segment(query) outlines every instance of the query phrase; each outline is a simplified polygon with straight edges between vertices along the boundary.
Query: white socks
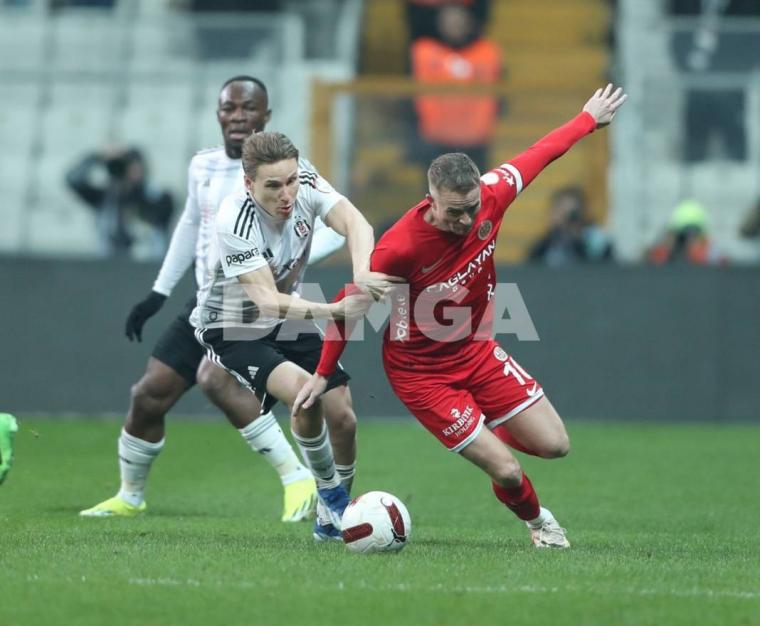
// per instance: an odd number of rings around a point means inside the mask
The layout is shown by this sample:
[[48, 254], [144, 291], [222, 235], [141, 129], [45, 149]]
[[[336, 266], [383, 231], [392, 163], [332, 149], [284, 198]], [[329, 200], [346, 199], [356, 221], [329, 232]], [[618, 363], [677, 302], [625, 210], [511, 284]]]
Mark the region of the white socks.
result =
[[292, 431], [293, 436], [299, 447], [303, 457], [312, 471], [319, 489], [338, 487], [341, 483], [336, 468], [331, 445], [327, 433], [326, 425], [323, 420], [321, 434], [313, 438], [302, 437]]
[[554, 518], [553, 517], [552, 513], [547, 509], [543, 507], [540, 507], [540, 513], [538, 517], [532, 520], [528, 520], [526, 523], [530, 528], [535, 529], [539, 528], [547, 521]]
[[118, 495], [122, 500], [134, 506], [139, 506], [144, 500], [145, 483], [152, 464], [163, 448], [164, 439], [156, 443], [147, 442], [131, 435], [122, 429], [118, 444], [118, 450], [121, 481], [121, 487]]
[[[239, 432], [252, 449], [260, 453], [279, 475], [283, 486], [310, 477], [310, 472], [299, 460], [273, 415], [270, 412], [261, 416]], [[144, 500], [145, 485], [152, 463], [160, 453], [164, 445], [164, 439], [154, 444], [133, 436], [122, 430], [118, 443], [118, 450], [121, 481], [121, 486], [118, 496], [126, 502], [134, 506], [140, 506]], [[322, 435], [314, 440], [306, 439], [302, 446], [305, 458], [311, 463], [312, 448], [314, 452], [314, 461], [320, 469], [320, 476], [325, 475], [324, 486], [337, 486], [338, 482], [329, 441], [326, 437], [326, 428]], [[303, 447], [308, 445], [309, 451], [308, 455]], [[318, 477], [318, 486], [323, 486]], [[334, 483], [329, 480], [331, 476]], [[326, 439], [326, 451], [324, 444]]]
[[335, 466], [341, 483], [346, 489], [349, 494], [350, 494], [353, 481], [356, 469], [356, 464], [355, 460], [352, 464], [346, 465], [336, 464]]
[[272, 413], [268, 413], [257, 418], [250, 424], [239, 431], [241, 435], [254, 451], [260, 453], [279, 475], [283, 485], [287, 485], [310, 476], [309, 470], [302, 465]]

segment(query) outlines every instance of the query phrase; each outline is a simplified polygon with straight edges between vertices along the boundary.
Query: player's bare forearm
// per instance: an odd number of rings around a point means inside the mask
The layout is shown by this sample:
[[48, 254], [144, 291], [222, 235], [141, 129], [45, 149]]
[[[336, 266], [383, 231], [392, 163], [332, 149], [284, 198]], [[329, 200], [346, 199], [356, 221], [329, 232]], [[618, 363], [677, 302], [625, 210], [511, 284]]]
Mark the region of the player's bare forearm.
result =
[[315, 302], [280, 292], [277, 288], [270, 269], [265, 267], [239, 275], [238, 279], [250, 299], [264, 316], [281, 319], [299, 320], [306, 319], [332, 319], [335, 315], [340, 313], [338, 306]]
[[352, 231], [347, 238], [349, 250], [351, 257], [354, 276], [358, 276], [369, 271], [371, 254], [374, 247], [374, 230], [362, 215], [361, 219], [356, 221]]
[[311, 301], [278, 291], [268, 266], [238, 276], [239, 281], [249, 297], [263, 315], [267, 317], [288, 320], [321, 319], [333, 320], [352, 319], [360, 317], [368, 310], [372, 302], [372, 298], [361, 293], [349, 296], [340, 301], [328, 304]]
[[320, 319], [332, 319], [335, 315], [335, 308], [328, 304], [314, 302], [282, 293], [264, 286], [248, 283], [242, 283], [248, 296], [264, 316], [287, 320]]
[[355, 206], [348, 200], [344, 198], [331, 208], [325, 219], [325, 223], [338, 233], [346, 238], [348, 247], [352, 262], [354, 273], [368, 271], [371, 253], [374, 247], [374, 233], [371, 226]]
[[370, 262], [370, 257], [375, 244], [373, 228], [362, 214], [349, 202], [350, 208], [346, 213], [346, 233], [344, 233], [351, 258], [354, 277], [360, 276], [365, 273], [369, 272]]
[[370, 271], [370, 259], [374, 246], [374, 233], [372, 227], [354, 205], [345, 199], [341, 199], [328, 213], [325, 220], [326, 224], [339, 233], [345, 236], [352, 261], [354, 281], [361, 291], [372, 296], [376, 299], [382, 299], [392, 287], [394, 283], [403, 282], [402, 278]]
[[292, 320], [309, 319], [333, 319], [337, 313], [330, 306], [324, 303], [319, 303], [296, 298], [287, 294], [277, 293], [276, 295], [277, 303], [276, 307], [277, 315], [280, 319]]

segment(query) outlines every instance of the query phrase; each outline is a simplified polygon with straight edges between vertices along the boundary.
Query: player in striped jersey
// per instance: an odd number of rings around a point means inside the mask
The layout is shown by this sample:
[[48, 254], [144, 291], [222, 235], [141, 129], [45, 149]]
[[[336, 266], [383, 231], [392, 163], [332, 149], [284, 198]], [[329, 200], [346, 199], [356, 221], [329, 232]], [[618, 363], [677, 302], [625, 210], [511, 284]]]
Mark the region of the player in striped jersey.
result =
[[[208, 272], [198, 291], [198, 304], [190, 319], [200, 343], [206, 348], [209, 359], [232, 373], [242, 384], [256, 393], [266, 410], [271, 397], [290, 406], [298, 392], [316, 366], [321, 350], [321, 338], [312, 320], [348, 315], [343, 304], [357, 314], [364, 311], [370, 294], [381, 297], [391, 287], [393, 277], [369, 271], [369, 256], [374, 244], [373, 229], [353, 205], [313, 171], [299, 165], [297, 148], [283, 134], [263, 132], [249, 136], [242, 147], [246, 186], [224, 200], [216, 217], [216, 240], [213, 245]], [[319, 402], [309, 410], [294, 414], [291, 424], [293, 434], [317, 482], [319, 497], [314, 535], [317, 540], [340, 539], [340, 519], [349, 497], [339, 479]], [[312, 243], [314, 223], [318, 217], [347, 238], [356, 282], [364, 294], [350, 297], [337, 306], [307, 301], [298, 293]], [[347, 387], [348, 375], [338, 366], [327, 383], [324, 402], [341, 401], [350, 411], [350, 395]]]
[[[164, 445], [165, 416], [183, 394], [197, 382], [240, 432], [249, 445], [269, 462], [279, 474], [284, 487], [283, 521], [297, 521], [309, 516], [314, 508], [316, 488], [310, 473], [299, 461], [271, 412], [258, 417], [259, 407], [254, 397], [223, 370], [203, 361], [203, 351], [196, 341], [188, 319], [195, 304], [194, 297], [159, 339], [148, 362], [145, 374], [132, 388], [131, 404], [118, 444], [121, 484], [118, 495], [80, 513], [87, 517], [132, 516], [145, 510], [144, 489], [150, 468]], [[217, 115], [225, 146], [200, 152], [191, 159], [188, 175], [188, 193], [184, 211], [175, 229], [170, 246], [151, 293], [131, 311], [125, 331], [129, 339], [141, 341], [143, 323], [158, 311], [191, 264], [195, 262], [196, 281], [205, 275], [215, 216], [221, 201], [242, 181], [241, 152], [243, 141], [250, 133], [263, 131], [271, 115], [266, 87], [257, 78], [240, 76], [227, 80], [220, 93]], [[350, 481], [353, 475], [355, 418], [352, 413], [333, 411], [331, 428], [344, 479]], [[317, 232], [309, 263], [322, 259], [343, 245], [343, 238], [319, 222], [315, 227]], [[304, 160], [303, 169], [314, 168]]]

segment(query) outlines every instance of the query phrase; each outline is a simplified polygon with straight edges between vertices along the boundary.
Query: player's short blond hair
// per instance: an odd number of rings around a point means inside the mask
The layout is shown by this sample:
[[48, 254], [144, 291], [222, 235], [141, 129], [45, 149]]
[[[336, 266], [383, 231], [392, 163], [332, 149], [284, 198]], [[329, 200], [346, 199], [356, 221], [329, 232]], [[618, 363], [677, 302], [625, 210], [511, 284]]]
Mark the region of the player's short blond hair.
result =
[[242, 150], [242, 165], [245, 173], [250, 179], [255, 179], [258, 167], [263, 164], [270, 164], [289, 159], [298, 159], [299, 151], [288, 137], [282, 133], [276, 132], [261, 132], [251, 134], [244, 142]]
[[433, 160], [428, 170], [428, 184], [439, 191], [443, 189], [457, 193], [467, 193], [480, 185], [480, 173], [477, 167], [470, 157], [463, 153], [446, 153]]

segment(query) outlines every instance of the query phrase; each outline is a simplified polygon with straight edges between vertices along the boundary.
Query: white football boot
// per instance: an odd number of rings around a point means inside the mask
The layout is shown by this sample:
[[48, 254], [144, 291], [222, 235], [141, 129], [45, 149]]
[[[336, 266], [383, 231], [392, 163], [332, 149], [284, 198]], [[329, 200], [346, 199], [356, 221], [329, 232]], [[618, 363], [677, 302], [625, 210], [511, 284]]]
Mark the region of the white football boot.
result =
[[534, 546], [538, 548], [556, 548], [560, 549], [569, 548], [570, 544], [566, 536], [566, 530], [562, 528], [549, 510], [541, 507], [541, 512], [544, 519], [540, 526], [534, 527], [530, 523], [526, 522], [531, 534], [531, 539]]

